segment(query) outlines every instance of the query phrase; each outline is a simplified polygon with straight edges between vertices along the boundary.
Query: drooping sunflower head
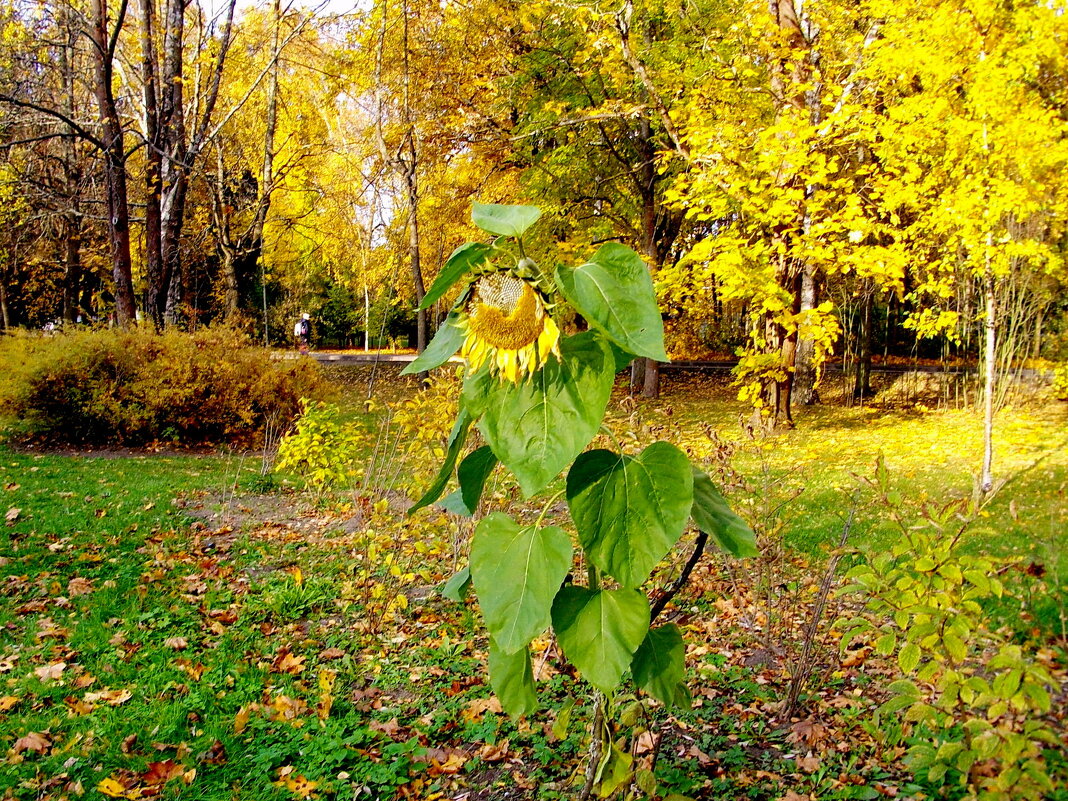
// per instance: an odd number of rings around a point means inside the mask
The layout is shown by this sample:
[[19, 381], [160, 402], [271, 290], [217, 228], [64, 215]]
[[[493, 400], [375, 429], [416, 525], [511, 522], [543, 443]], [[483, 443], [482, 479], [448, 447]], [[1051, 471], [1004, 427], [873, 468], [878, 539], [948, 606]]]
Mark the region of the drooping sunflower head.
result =
[[473, 372], [488, 363], [491, 370], [505, 380], [517, 382], [526, 375], [532, 374], [545, 363], [550, 353], [559, 357], [559, 329], [547, 311], [543, 296], [531, 283], [508, 272], [486, 273], [475, 280], [460, 323], [467, 334], [461, 352]]

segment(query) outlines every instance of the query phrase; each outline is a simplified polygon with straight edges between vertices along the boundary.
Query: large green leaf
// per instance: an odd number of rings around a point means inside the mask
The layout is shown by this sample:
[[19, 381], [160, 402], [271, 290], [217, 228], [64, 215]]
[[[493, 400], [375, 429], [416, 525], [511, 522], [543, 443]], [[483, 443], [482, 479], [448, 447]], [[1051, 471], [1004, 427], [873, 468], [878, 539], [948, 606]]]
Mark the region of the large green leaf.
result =
[[487, 479], [499, 461], [489, 446], [482, 446], [466, 456], [457, 469], [457, 477], [460, 487], [461, 498], [470, 515], [476, 511]]
[[434, 503], [442, 494], [453, 473], [460, 452], [466, 440], [472, 421], [470, 414], [461, 406], [459, 413], [449, 437], [445, 459], [437, 475], [426, 492], [407, 512], [409, 516], [419, 509]]
[[552, 609], [553, 625], [564, 654], [593, 686], [608, 694], [617, 686], [633, 655], [644, 639], [649, 627], [650, 613], [648, 602], [644, 595], [634, 590], [593, 590], [572, 585], [563, 588], [557, 596]]
[[459, 349], [463, 343], [466, 334], [454, 324], [458, 316], [450, 313], [425, 350], [401, 372], [402, 376], [431, 370], [447, 362]]
[[478, 524], [472, 541], [470, 560], [472, 578], [487, 628], [500, 649], [508, 655], [524, 648], [550, 625], [552, 602], [572, 565], [572, 545], [567, 533], [556, 527], [520, 526], [503, 513], [491, 513]]
[[618, 345], [632, 354], [666, 362], [663, 326], [649, 270], [638, 254], [620, 243], [606, 243], [597, 251], [589, 262], [576, 268], [564, 265], [557, 268], [556, 279], [563, 295], [583, 316], [591, 326], [602, 331]]
[[442, 268], [430, 289], [424, 297], [419, 307], [421, 309], [427, 309], [443, 296], [454, 284], [474, 267], [485, 261], [493, 249], [490, 245], [473, 242], [468, 242], [457, 248], [451, 255]]
[[513, 718], [532, 713], [537, 707], [537, 699], [529, 651], [524, 649], [512, 654], [505, 654], [491, 639], [489, 650], [489, 663], [490, 683], [504, 710]]
[[676, 625], [669, 624], [661, 627], [651, 628], [633, 658], [631, 669], [635, 684], [668, 707], [674, 705], [678, 687], [684, 678], [685, 664], [685, 647], [681, 633]]
[[567, 498], [582, 546], [594, 564], [615, 578], [625, 588], [636, 588], [645, 581], [682, 534], [693, 504], [693, 473], [688, 459], [679, 449], [667, 442], [655, 442], [634, 458], [599, 449], [582, 454], [574, 463], [567, 477]]
[[561, 341], [561, 359], [550, 358], [547, 364], [532, 377], [518, 384], [503, 381], [484, 371], [465, 380], [463, 402], [475, 415], [482, 414], [478, 427], [496, 456], [514, 473], [527, 497], [541, 490], [588, 445], [598, 430], [612, 390], [615, 362], [606, 342], [595, 332], [585, 332]]
[[745, 521], [732, 511], [724, 498], [720, 494], [709, 476], [704, 471], [694, 466], [693, 471], [694, 499], [692, 517], [697, 528], [711, 536], [722, 550], [738, 558], [756, 556], [760, 553], [757, 548], [754, 533]]
[[483, 204], [475, 202], [472, 208], [472, 220], [477, 227], [491, 234], [515, 237], [519, 237], [540, 218], [541, 212], [539, 208], [532, 206], [514, 205]]

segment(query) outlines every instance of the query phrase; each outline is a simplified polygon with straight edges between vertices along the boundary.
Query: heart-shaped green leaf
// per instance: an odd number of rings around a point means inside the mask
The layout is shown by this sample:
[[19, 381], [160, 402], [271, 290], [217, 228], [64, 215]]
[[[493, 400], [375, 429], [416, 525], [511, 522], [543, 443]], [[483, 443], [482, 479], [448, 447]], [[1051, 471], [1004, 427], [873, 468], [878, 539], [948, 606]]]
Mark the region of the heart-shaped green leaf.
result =
[[638, 254], [620, 243], [605, 243], [594, 255], [589, 262], [576, 268], [562, 265], [556, 271], [557, 284], [565, 297], [593, 327], [602, 331], [620, 347], [632, 354], [666, 362], [663, 326], [649, 270]]
[[593, 563], [616, 579], [625, 588], [635, 588], [642, 584], [683, 533], [693, 502], [693, 473], [688, 459], [679, 449], [667, 442], [656, 442], [635, 457], [623, 456], [603, 449], [583, 453], [574, 463], [567, 477], [567, 498], [582, 546]]
[[694, 500], [692, 511], [692, 517], [697, 528], [711, 536], [722, 550], [738, 558], [757, 556], [759, 552], [756, 545], [755, 534], [744, 520], [731, 510], [726, 501], [718, 491], [709, 476], [704, 471], [694, 467], [693, 472]]
[[472, 208], [472, 220], [477, 227], [491, 234], [514, 237], [519, 237], [540, 218], [541, 212], [539, 208], [532, 206], [514, 205], [483, 204], [475, 202]]
[[474, 415], [483, 414], [478, 427], [496, 456], [514, 473], [527, 498], [542, 489], [587, 446], [598, 430], [611, 393], [615, 363], [607, 344], [594, 332], [585, 332], [561, 341], [561, 359], [550, 358], [547, 364], [529, 379], [517, 385], [497, 378], [484, 371], [469, 378], [463, 387], [463, 403]]
[[447, 293], [454, 284], [474, 267], [486, 261], [487, 257], [493, 250], [492, 246], [483, 243], [469, 242], [462, 245], [453, 252], [442, 268], [430, 289], [424, 297], [419, 307], [421, 309], [427, 309]]
[[463, 343], [466, 334], [454, 324], [458, 318], [456, 314], [449, 314], [425, 350], [412, 362], [402, 370], [401, 375], [409, 375], [431, 370], [447, 362], [459, 349]]
[[635, 684], [668, 707], [674, 705], [679, 683], [683, 680], [685, 668], [685, 647], [681, 633], [676, 625], [670, 624], [661, 627], [651, 628], [635, 654], [631, 665], [631, 669]]
[[431, 485], [421, 498], [406, 512], [409, 516], [419, 509], [434, 503], [442, 494], [451, 477], [459, 455], [466, 440], [472, 420], [470, 414], [461, 406], [459, 413], [449, 437], [445, 459], [439, 471]]
[[537, 699], [529, 651], [524, 649], [512, 654], [505, 654], [491, 639], [489, 650], [489, 661], [490, 683], [504, 710], [513, 718], [532, 713], [537, 707]]
[[552, 609], [552, 622], [563, 652], [592, 685], [606, 694], [616, 687], [648, 631], [650, 615], [648, 602], [644, 595], [634, 590], [594, 590], [571, 585], [563, 588], [557, 596]]
[[478, 524], [472, 541], [470, 561], [472, 577], [487, 628], [498, 647], [507, 655], [526, 648], [530, 641], [550, 626], [553, 600], [572, 565], [572, 545], [567, 533], [556, 527], [521, 527], [503, 513], [492, 513]]

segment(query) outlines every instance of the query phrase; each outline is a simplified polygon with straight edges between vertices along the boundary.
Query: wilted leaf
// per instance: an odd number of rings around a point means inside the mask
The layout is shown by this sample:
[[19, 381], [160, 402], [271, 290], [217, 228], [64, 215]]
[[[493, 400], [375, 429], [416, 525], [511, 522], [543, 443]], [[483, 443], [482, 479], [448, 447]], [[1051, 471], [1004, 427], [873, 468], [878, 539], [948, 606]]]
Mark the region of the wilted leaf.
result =
[[142, 781], [146, 784], [151, 785], [161, 785], [176, 778], [182, 777], [184, 773], [184, 767], [180, 764], [168, 759], [160, 762], [151, 762], [147, 764], [147, 769], [141, 776]]
[[22, 509], [14, 507], [10, 507], [6, 513], [5, 519], [8, 524], [13, 525], [18, 519]]
[[11, 695], [8, 695], [0, 697], [0, 713], [5, 713], [15, 707], [19, 703], [20, 699], [19, 697]]
[[89, 579], [81, 577], [75, 577], [68, 582], [67, 589], [68, 596], [75, 597], [89, 593], [93, 590], [93, 582]]
[[101, 691], [86, 693], [84, 700], [90, 703], [105, 703], [111, 706], [118, 706], [127, 702], [132, 698], [132, 692], [128, 689], [105, 689]]
[[302, 656], [296, 656], [290, 653], [288, 648], [282, 647], [271, 664], [271, 672], [281, 673], [285, 673], [293, 675], [298, 675], [304, 670], [305, 666], [306, 657]]
[[52, 742], [47, 733], [31, 732], [16, 740], [13, 747], [13, 751], [17, 754], [26, 751], [37, 753], [44, 753], [48, 751], [51, 746]]
[[33, 672], [41, 681], [47, 681], [57, 679], [61, 676], [68, 665], [64, 662], [60, 662], [36, 668]]
[[174, 650], [185, 650], [188, 646], [188, 642], [186, 638], [181, 636], [168, 637], [164, 642], [165, 646]]

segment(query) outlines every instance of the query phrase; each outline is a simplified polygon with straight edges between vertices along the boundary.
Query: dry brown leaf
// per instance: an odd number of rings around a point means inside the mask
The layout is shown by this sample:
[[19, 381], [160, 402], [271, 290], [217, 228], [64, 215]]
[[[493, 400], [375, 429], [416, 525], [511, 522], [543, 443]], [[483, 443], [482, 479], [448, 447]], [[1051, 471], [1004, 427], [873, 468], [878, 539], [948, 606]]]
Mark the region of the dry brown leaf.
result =
[[498, 715], [503, 711], [500, 703], [496, 696], [491, 697], [480, 699], [472, 699], [467, 705], [462, 713], [462, 717], [466, 720], [473, 722], [479, 721], [487, 711]]
[[93, 591], [93, 584], [92, 580], [82, 577], [75, 577], [68, 582], [67, 589], [68, 596], [75, 597], [83, 595]]
[[288, 647], [282, 647], [271, 664], [271, 672], [281, 673], [285, 673], [293, 675], [298, 675], [304, 670], [306, 658], [303, 656], [297, 656], [290, 653]]
[[35, 668], [33, 672], [42, 682], [57, 679], [61, 676], [68, 665], [64, 662], [59, 662]]
[[0, 713], [5, 713], [9, 711], [19, 703], [20, 699], [18, 696], [8, 695], [0, 697]]
[[509, 749], [509, 740], [506, 739], [494, 745], [485, 744], [479, 751], [478, 755], [484, 762], [494, 762], [501, 761], [507, 758]]
[[183, 650], [188, 648], [188, 642], [186, 638], [181, 636], [175, 636], [165, 639], [164, 644], [165, 646], [174, 650]]
[[182, 777], [185, 771], [182, 765], [170, 759], [158, 762], [148, 762], [147, 769], [141, 776], [142, 781], [146, 784], [153, 786], [161, 785], [176, 778]]
[[80, 716], [88, 714], [94, 710], [94, 705], [86, 702], [73, 696], [69, 696], [63, 700], [72, 715]]
[[319, 659], [323, 661], [329, 661], [339, 659], [345, 656], [345, 652], [338, 648], [334, 647], [330, 647], [323, 650], [319, 655]]
[[10, 507], [6, 513], [5, 518], [6, 522], [10, 525], [13, 525], [18, 519], [22, 509], [14, 507]]
[[26, 751], [37, 753], [44, 753], [48, 751], [52, 743], [48, 732], [31, 732], [16, 740], [13, 747], [13, 751], [17, 754]]
[[796, 759], [796, 764], [799, 769], [807, 773], [812, 773], [819, 769], [821, 765], [820, 759], [810, 754]]
[[132, 698], [132, 692], [128, 689], [105, 689], [99, 691], [86, 693], [84, 700], [90, 703], [102, 702], [112, 706], [118, 706], [125, 703]]

